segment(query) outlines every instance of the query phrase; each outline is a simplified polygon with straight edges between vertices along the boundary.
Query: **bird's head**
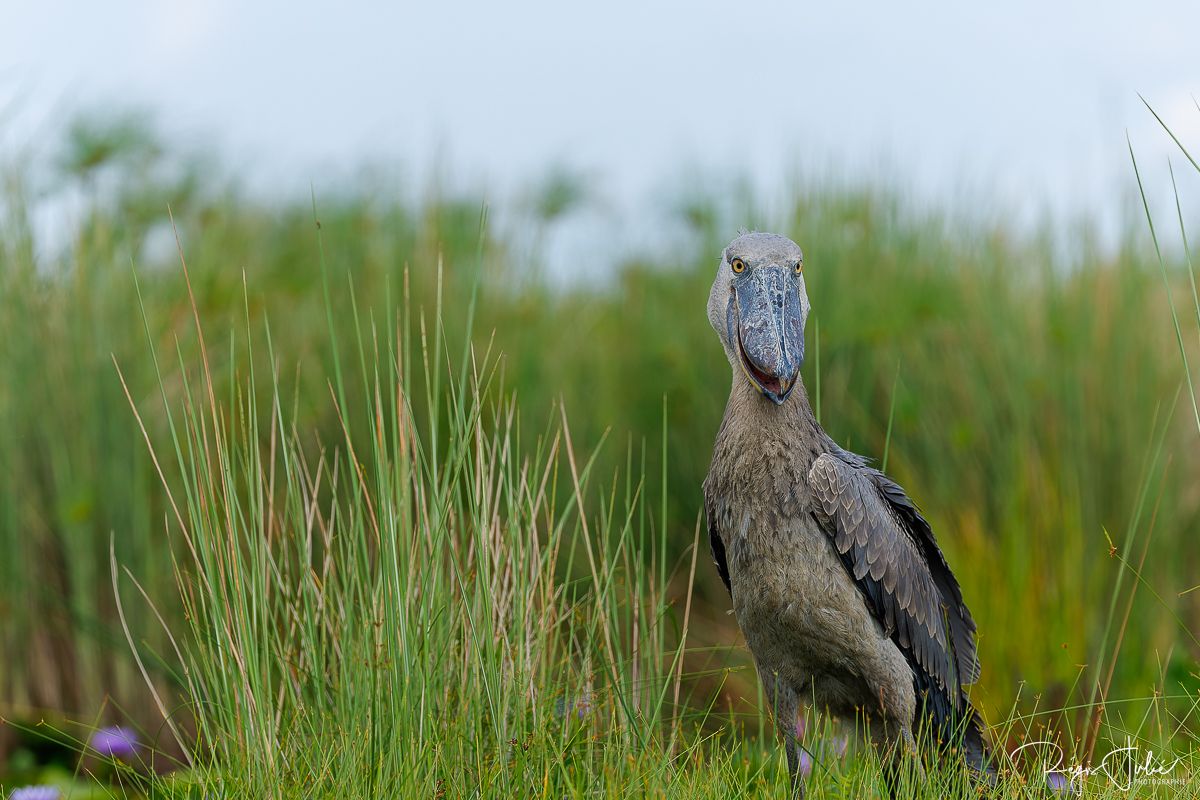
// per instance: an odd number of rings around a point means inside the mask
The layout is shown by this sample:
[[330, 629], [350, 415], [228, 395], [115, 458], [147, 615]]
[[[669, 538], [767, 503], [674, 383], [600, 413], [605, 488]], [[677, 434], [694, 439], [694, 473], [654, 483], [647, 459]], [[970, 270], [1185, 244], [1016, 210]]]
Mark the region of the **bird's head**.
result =
[[708, 318], [721, 340], [736, 375], [740, 373], [762, 394], [777, 404], [783, 404], [798, 381], [804, 354], [804, 328], [809, 309], [803, 274], [803, 253], [796, 244], [784, 236], [755, 232], [739, 236], [725, 248], [708, 300]]

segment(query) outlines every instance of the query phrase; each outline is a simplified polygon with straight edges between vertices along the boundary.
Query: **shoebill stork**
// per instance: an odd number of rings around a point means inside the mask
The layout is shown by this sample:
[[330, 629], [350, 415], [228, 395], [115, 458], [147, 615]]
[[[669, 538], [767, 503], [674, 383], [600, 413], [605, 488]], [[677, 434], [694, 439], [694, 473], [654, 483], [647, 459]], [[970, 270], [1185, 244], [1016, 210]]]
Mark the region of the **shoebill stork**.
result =
[[979, 677], [974, 621], [928, 523], [903, 489], [861, 456], [842, 450], [816, 421], [799, 373], [805, 354], [804, 328], [809, 309], [801, 249], [787, 237], [751, 232], [738, 237], [724, 250], [708, 303], [708, 316], [732, 368], [732, 386], [703, 489], [711, 550], [783, 737], [793, 786], [801, 792], [796, 724], [801, 700], [841, 718], [864, 716], [882, 757], [889, 786], [894, 784], [901, 760], [927, 746], [937, 758], [958, 752], [977, 779], [993, 774], [981, 719], [963, 689]]

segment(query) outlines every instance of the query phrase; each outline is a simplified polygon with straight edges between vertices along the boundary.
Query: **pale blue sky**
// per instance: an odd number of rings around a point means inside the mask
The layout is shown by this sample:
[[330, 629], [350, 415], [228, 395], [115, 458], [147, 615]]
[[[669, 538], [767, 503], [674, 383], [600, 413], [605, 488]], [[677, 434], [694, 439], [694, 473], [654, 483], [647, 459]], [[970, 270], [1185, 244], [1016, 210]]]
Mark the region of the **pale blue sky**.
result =
[[1026, 216], [1043, 208], [1111, 214], [1129, 172], [1125, 131], [1154, 170], [1171, 150], [1136, 96], [1142, 92], [1182, 134], [1200, 147], [1200, 116], [1191, 95], [1200, 92], [1200, 3], [1163, 0], [976, 3], [661, 3], [616, 1], [590, 6], [558, 2], [297, 3], [170, 0], [95, 3], [9, 0], [0, 29], [0, 106], [17, 97], [19, 113], [0, 135], [5, 145], [41, 140], [66, 109], [137, 106], [152, 109], [171, 135], [225, 152], [253, 185], [305, 189], [366, 160], [392, 160], [421, 177], [438, 161], [457, 180], [501, 198], [557, 162], [593, 175], [596, 192], [619, 216], [693, 170], [744, 171], [770, 192], [795, 169], [866, 174], [881, 167], [924, 195], [952, 200], [966, 189]]

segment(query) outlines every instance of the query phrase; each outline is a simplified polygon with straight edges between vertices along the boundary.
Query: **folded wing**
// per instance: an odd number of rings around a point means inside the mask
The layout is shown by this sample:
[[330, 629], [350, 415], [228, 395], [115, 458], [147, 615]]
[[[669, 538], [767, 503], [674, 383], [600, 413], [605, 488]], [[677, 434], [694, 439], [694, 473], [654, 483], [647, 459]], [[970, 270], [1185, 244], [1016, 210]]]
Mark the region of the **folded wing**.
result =
[[975, 624], [929, 526], [916, 507], [899, 486], [881, 472], [867, 466], [863, 458], [843, 451], [823, 454], [816, 459], [809, 476], [819, 522], [831, 538], [842, 561], [867, 601], [868, 607], [911, 664], [922, 704], [940, 731], [976, 716], [961, 688], [975, 681], [979, 674], [975, 642]]

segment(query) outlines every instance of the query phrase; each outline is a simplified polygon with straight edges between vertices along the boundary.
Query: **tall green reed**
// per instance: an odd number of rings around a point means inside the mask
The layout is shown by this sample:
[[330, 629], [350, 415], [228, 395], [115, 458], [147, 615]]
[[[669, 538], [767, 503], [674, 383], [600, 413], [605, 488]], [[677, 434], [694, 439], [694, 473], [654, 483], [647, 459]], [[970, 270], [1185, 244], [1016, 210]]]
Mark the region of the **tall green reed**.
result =
[[[600, 486], [640, 502], [633, 529], [657, 543], [625, 551], [670, 572], [695, 539], [700, 484], [728, 386], [728, 372], [702, 310], [717, 250], [739, 225], [780, 229], [806, 246], [820, 345], [819, 399], [823, 421], [841, 443], [887, 462], [931, 518], [980, 622], [984, 677], [976, 695], [994, 720], [1020, 695], [1021, 711], [1074, 704], [1083, 664], [1109, 663], [1109, 592], [1122, 566], [1108, 557], [1107, 529], [1120, 546], [1132, 520], [1156, 526], [1145, 560], [1145, 581], [1157, 588], [1194, 583], [1197, 554], [1187, 543], [1198, 517], [1190, 441], [1159, 407], [1178, 387], [1178, 351], [1164, 317], [1161, 274], [1133, 229], [1111, 253], [1095, 247], [1086, 231], [1075, 241], [1082, 258], [1069, 264], [1053, 239], [1015, 235], [1006, 225], [913, 209], [898, 190], [805, 182], [778, 215], [766, 216], [750, 203], [692, 220], [696, 250], [628, 259], [604, 286], [554, 288], [529, 278], [500, 233], [482, 243], [488, 270], [477, 272], [479, 204], [448, 196], [406, 205], [378, 186], [322, 203], [321, 247], [313, 234], [311, 200], [270, 206], [250, 200], [209, 172], [182, 189], [150, 180], [132, 200], [99, 195], [83, 212], [69, 247], [59, 254], [28, 225], [29, 189], [16, 180], [5, 207], [0, 269], [0, 537], [3, 605], [14, 621], [5, 627], [4, 714], [35, 717], [54, 708], [87, 719], [112, 696], [104, 713], [157, 723], [115, 617], [108, 571], [108, 542], [177, 629], [182, 613], [167, 602], [175, 580], [163, 524], [175, 518], [112, 368], [115, 354], [153, 442], [171, 442], [164, 406], [147, 395], [156, 384], [129, 266], [136, 263], [153, 348], [191, 366], [201, 363], [195, 323], [176, 257], [157, 254], [168, 199], [188, 250], [196, 308], [211, 333], [208, 361], [218, 408], [244, 409], [253, 396], [259, 434], [283, 447], [269, 411], [277, 404], [313, 465], [318, 441], [344, 461], [347, 437], [369, 467], [376, 350], [398, 336], [386, 313], [407, 320], [410, 419], [421, 420], [425, 469], [444, 464], [452, 423], [447, 396], [463, 397], [467, 343], [490, 356], [492, 381], [520, 399], [524, 424], [513, 423], [513, 439], [527, 454], [548, 448], [567, 408], [574, 442], [608, 442], [588, 457], [589, 528], [601, 526]], [[720, 690], [719, 709], [752, 710], [755, 691], [722, 588], [701, 553], [683, 673], [704, 676], [699, 698]], [[1189, 686], [1196, 655], [1154, 597], [1137, 593], [1109, 697], [1143, 696], [1160, 678], [1157, 652], [1177, 681]], [[152, 657], [171, 650], [148, 608], [125, 597], [129, 628], [163, 697], [185, 688], [177, 667]], [[560, 465], [547, 489], [559, 510], [578, 505], [570, 470]], [[197, 376], [172, 368], [162, 376], [171, 403], [204, 386]], [[442, 308], [441, 332], [401, 313], [407, 263], [411, 308]], [[1194, 628], [1200, 593], [1166, 597], [1173, 611]], [[182, 486], [173, 445], [159, 453], [168, 485]], [[344, 465], [337, 474], [340, 493], [358, 483]], [[590, 566], [581, 548], [565, 560], [573, 571]], [[476, 290], [473, 336], [465, 323]], [[1148, 461], [1161, 437], [1163, 459]], [[815, 360], [805, 381], [816, 388]]]
[[[412, 308], [406, 275], [401, 298], [353, 324], [355, 360], [336, 369], [327, 391], [343, 435], [327, 440], [297, 426], [269, 327], [230, 339], [228, 391], [220, 394], [202, 332], [199, 364], [178, 362], [178, 391], [158, 372], [170, 439], [150, 442], [155, 463], [173, 458], [178, 479], [165, 478], [178, 579], [188, 626], [176, 635], [197, 730], [192, 759], [206, 785], [226, 791], [337, 793], [352, 785], [372, 796], [438, 792], [495, 794], [603, 782], [605, 770], [624, 757], [593, 741], [607, 730], [632, 750], [669, 753], [679, 740], [680, 661], [686, 642], [695, 554], [683, 573], [632, 475], [604, 484], [594, 473], [595, 453], [576, 453], [564, 409], [525, 447], [519, 415], [492, 353], [467, 349], [464, 362], [443, 361], [446, 345], [440, 306], [430, 318]], [[265, 406], [251, 389], [259, 363], [271, 370], [272, 391]], [[531, 747], [557, 751], [554, 759], [525, 757]], [[426, 412], [418, 411], [411, 398], [426, 391]]]

